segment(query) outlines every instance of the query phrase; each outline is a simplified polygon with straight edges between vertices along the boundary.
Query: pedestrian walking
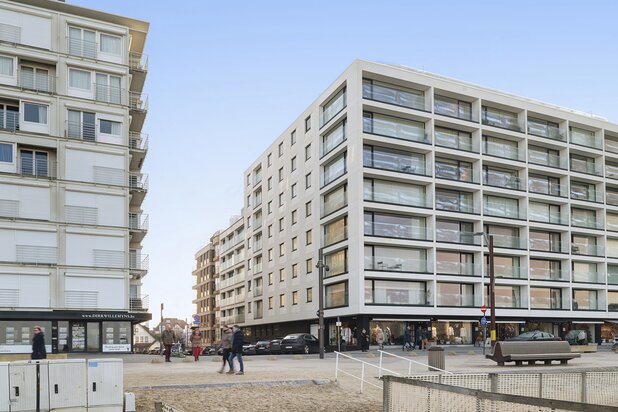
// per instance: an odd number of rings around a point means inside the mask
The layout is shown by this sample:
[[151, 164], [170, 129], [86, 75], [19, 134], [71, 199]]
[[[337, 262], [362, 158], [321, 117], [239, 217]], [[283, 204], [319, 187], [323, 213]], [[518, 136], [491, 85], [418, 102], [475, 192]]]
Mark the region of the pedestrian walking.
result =
[[422, 333], [421, 331], [422, 339], [422, 345], [421, 349], [424, 350], [426, 350], [428, 346], [429, 342], [429, 333], [430, 333], [428, 329], [423, 329]]
[[366, 331], [365, 329], [362, 329], [360, 336], [361, 348], [362, 352], [367, 352], [369, 347], [369, 336]]
[[228, 373], [234, 373], [233, 365], [230, 361], [230, 357], [232, 344], [232, 338], [233, 334], [232, 330], [228, 325], [224, 325], [221, 341], [222, 355], [222, 365], [218, 373], [222, 374], [224, 372], [226, 364], [230, 367]]
[[404, 352], [407, 348], [408, 352], [410, 349], [414, 350], [414, 346], [412, 343], [411, 331], [410, 326], [406, 326], [405, 330], [404, 331], [404, 343], [402, 349]]
[[171, 356], [172, 345], [176, 342], [176, 337], [170, 323], [167, 323], [161, 337], [161, 341], [165, 349], [165, 362], [171, 362], [170, 356]]
[[378, 326], [376, 333], [376, 339], [379, 349], [382, 350], [384, 349], [384, 344], [385, 336], [383, 330], [379, 327]]
[[229, 359], [231, 368], [228, 374], [234, 374], [234, 358], [238, 359], [239, 366], [240, 368], [236, 375], [244, 375], [244, 366], [242, 356], [242, 350], [244, 341], [244, 337], [243, 333], [238, 325], [233, 325], [233, 332], [231, 349], [231, 353]]
[[422, 344], [422, 330], [420, 326], [419, 325], [416, 329], [415, 334], [415, 345], [420, 351]]
[[193, 354], [195, 362], [199, 361], [199, 357], [201, 353], [201, 347], [202, 335], [198, 328], [196, 327], [191, 328], [193, 329], [192, 333], [190, 337], [190, 341], [192, 345]]
[[33, 328], [32, 349], [31, 359], [33, 360], [42, 359], [46, 359], [46, 350], [45, 346], [44, 333], [41, 327], [37, 325]]

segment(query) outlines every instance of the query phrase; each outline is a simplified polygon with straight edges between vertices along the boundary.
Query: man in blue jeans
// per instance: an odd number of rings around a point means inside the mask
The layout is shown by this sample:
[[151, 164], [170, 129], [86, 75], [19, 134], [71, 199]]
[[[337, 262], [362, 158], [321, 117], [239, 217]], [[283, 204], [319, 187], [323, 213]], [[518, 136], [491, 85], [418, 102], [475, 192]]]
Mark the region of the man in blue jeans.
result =
[[[231, 351], [229, 360], [230, 366], [230, 370], [226, 373], [229, 374], [244, 375], [244, 366], [242, 356], [242, 351], [244, 340], [243, 333], [238, 325], [234, 325], [233, 328], [234, 333], [233, 334]], [[234, 364], [233, 360], [237, 356], [240, 369], [238, 372], [234, 373]]]

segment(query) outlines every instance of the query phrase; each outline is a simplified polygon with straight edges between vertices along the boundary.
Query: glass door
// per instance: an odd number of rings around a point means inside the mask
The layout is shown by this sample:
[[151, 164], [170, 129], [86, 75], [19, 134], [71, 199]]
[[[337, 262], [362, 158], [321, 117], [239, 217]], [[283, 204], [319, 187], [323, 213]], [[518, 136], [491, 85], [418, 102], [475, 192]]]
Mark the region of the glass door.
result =
[[87, 352], [100, 352], [100, 323], [96, 322], [87, 322]]
[[70, 352], [84, 352], [86, 349], [86, 326], [84, 322], [72, 322], [70, 329], [71, 334], [70, 341]]

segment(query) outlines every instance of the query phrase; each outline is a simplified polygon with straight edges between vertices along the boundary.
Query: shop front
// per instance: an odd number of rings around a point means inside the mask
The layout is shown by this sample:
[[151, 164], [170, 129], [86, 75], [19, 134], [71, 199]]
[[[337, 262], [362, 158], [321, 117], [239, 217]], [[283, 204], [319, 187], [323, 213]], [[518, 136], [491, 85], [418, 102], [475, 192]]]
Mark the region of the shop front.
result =
[[51, 311], [53, 312], [0, 312], [0, 353], [31, 353], [31, 345], [32, 331], [35, 325], [40, 325], [45, 335], [45, 342], [48, 353], [132, 353], [133, 324], [140, 323], [151, 319], [151, 315], [147, 313], [109, 312]]

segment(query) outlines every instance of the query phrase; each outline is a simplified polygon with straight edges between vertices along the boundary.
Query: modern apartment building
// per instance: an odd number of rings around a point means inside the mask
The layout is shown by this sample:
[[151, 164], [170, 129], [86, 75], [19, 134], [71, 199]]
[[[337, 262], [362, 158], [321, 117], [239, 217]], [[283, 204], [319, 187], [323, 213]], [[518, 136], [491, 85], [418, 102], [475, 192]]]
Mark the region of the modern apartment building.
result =
[[317, 333], [318, 275], [315, 265], [321, 247], [328, 267], [324, 287], [327, 342], [335, 343], [337, 319], [352, 330], [386, 328], [396, 341], [406, 325], [429, 327], [435, 340], [445, 344], [471, 344], [479, 335], [480, 305], [488, 305], [487, 249], [478, 231], [495, 237], [496, 309], [500, 338], [529, 329], [542, 329], [563, 337], [569, 329], [586, 329], [594, 342], [610, 336], [612, 322], [618, 321], [618, 126], [602, 118], [405, 67], [356, 61], [302, 113], [246, 171], [244, 181], [245, 202], [243, 212], [246, 271], [244, 327], [253, 339], [304, 331]]
[[193, 302], [196, 306], [196, 313], [200, 318], [199, 329], [202, 334], [202, 342], [210, 346], [216, 342], [215, 338], [218, 327], [216, 323], [217, 316], [215, 310], [215, 280], [217, 275], [216, 268], [216, 259], [219, 257], [214, 253], [218, 244], [218, 232], [211, 237], [211, 242], [200, 250], [195, 254], [196, 264], [196, 268], [192, 274], [197, 278], [193, 288], [196, 292], [196, 298]]
[[32, 326], [39, 325], [45, 328], [48, 352], [131, 352], [133, 325], [150, 319], [147, 297], [141, 294], [142, 280], [147, 273], [148, 259], [142, 252], [142, 241], [148, 229], [148, 220], [141, 207], [148, 188], [148, 178], [141, 171], [148, 147], [146, 137], [142, 131], [148, 107], [146, 97], [142, 92], [147, 72], [147, 63], [143, 51], [149, 23], [50, 0], [0, 0], [0, 353], [29, 353]]

